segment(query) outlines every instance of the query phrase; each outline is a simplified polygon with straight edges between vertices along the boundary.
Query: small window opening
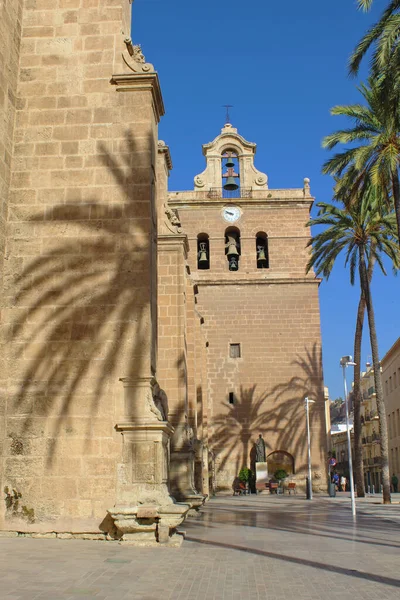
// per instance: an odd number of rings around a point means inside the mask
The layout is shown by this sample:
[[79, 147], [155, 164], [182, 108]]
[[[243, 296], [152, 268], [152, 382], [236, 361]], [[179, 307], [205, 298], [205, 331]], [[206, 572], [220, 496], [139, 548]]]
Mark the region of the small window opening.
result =
[[229, 392], [229, 404], [233, 405], [235, 402], [235, 397], [234, 392]]
[[230, 344], [230, 357], [233, 358], [240, 358], [241, 356], [241, 352], [240, 343], [233, 343], [235, 344]]
[[256, 245], [257, 267], [258, 269], [269, 268], [268, 242], [268, 236], [264, 233], [258, 233], [256, 237]]
[[239, 271], [239, 262], [241, 250], [240, 249], [240, 233], [238, 229], [234, 228], [228, 228], [225, 233], [225, 255], [227, 256], [229, 268], [230, 271]]
[[209, 239], [208, 235], [204, 234], [199, 234], [197, 240], [197, 265], [198, 269], [206, 270], [210, 268], [210, 260], [209, 243]]

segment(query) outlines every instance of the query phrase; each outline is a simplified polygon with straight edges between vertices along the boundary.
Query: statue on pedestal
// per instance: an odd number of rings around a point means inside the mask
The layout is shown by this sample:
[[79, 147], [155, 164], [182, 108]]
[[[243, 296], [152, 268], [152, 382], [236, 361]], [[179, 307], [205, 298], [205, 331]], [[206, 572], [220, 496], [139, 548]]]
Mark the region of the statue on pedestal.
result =
[[266, 456], [265, 443], [263, 439], [262, 434], [259, 434], [259, 437], [255, 445], [256, 447], [256, 463], [261, 462], [265, 463], [266, 461]]

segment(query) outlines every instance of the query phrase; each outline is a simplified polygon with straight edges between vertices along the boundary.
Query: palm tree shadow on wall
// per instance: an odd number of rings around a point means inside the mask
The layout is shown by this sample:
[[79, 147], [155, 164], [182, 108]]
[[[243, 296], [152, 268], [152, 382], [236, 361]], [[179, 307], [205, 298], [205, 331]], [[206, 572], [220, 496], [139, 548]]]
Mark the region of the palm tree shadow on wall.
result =
[[[141, 372], [143, 355], [141, 349], [146, 346], [149, 333], [149, 290], [143, 287], [143, 282], [149, 282], [149, 232], [144, 229], [140, 207], [134, 195], [137, 172], [133, 168], [137, 155], [137, 145], [131, 131], [125, 134], [123, 162], [118, 162], [102, 142], [100, 147], [102, 167], [106, 166], [118, 186], [121, 201], [101, 203], [94, 198], [83, 202], [77, 201], [55, 205], [51, 209], [37, 214], [30, 219], [33, 225], [40, 224], [40, 233], [45, 236], [47, 226], [60, 231], [59, 241], [28, 264], [17, 278], [15, 304], [20, 310], [9, 340], [19, 347], [17, 352], [18, 364], [23, 366], [25, 357], [31, 357], [19, 382], [15, 401], [18, 413], [25, 413], [24, 432], [29, 433], [33, 418], [54, 415], [56, 419], [47, 458], [50, 465], [60, 431], [67, 424], [71, 411], [88, 417], [98, 416], [99, 403], [107, 392], [109, 385], [118, 386], [118, 377], [134, 377]], [[82, 413], [75, 403], [84, 397], [83, 387], [87, 394], [86, 413]], [[89, 437], [91, 422], [89, 417], [85, 435]], [[74, 238], [62, 237], [71, 230]], [[93, 380], [92, 368], [96, 365], [96, 375]], [[150, 184], [146, 210], [149, 210]]]
[[[311, 349], [305, 348], [304, 354], [298, 355], [291, 364], [295, 373], [290, 379], [275, 386], [268, 392], [257, 393], [255, 384], [247, 389], [242, 386], [233, 404], [224, 403], [226, 410], [214, 417], [211, 444], [219, 456], [219, 468], [223, 469], [234, 456], [236, 474], [244, 466], [254, 465], [255, 460], [254, 445], [258, 435], [262, 434], [265, 442], [267, 455], [273, 451], [290, 449], [295, 459], [295, 469], [302, 467], [296, 461], [296, 456], [305, 454], [306, 448], [304, 398], [308, 396], [322, 404], [324, 400], [322, 380], [321, 351], [319, 347], [315, 343]], [[326, 451], [326, 442], [325, 427], [321, 426], [318, 443], [322, 454]], [[319, 411], [310, 410], [310, 419], [311, 429], [324, 412], [321, 406]], [[276, 439], [274, 448], [271, 444], [271, 439]]]

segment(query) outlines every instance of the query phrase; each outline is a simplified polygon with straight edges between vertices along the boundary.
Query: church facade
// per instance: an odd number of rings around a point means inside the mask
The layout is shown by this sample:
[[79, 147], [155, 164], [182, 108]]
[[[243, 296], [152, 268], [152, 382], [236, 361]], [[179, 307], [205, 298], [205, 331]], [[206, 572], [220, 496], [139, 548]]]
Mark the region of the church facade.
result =
[[315, 399], [311, 414], [312, 463], [315, 489], [326, 489], [326, 435], [317, 279], [305, 271], [309, 233], [305, 226], [313, 200], [307, 178], [300, 189], [276, 190], [269, 188], [267, 176], [254, 167], [255, 144], [247, 141], [228, 123], [214, 141], [202, 146], [207, 168], [195, 177], [193, 191], [168, 191], [168, 176], [173, 164], [167, 144], [158, 139], [158, 123], [165, 112], [157, 72], [130, 37], [131, 1], [81, 0], [31, 2], [3, 0], [0, 29], [5, 54], [2, 69], [0, 178], [2, 201], [0, 232], [1, 290], [1, 322], [0, 479], [4, 495], [0, 510], [1, 530], [120, 538], [139, 543], [174, 543], [175, 531], [190, 510], [197, 510], [212, 493], [229, 492], [242, 466], [254, 468], [255, 441], [262, 433], [270, 474], [283, 467], [300, 488], [305, 485], [306, 463], [304, 396]]

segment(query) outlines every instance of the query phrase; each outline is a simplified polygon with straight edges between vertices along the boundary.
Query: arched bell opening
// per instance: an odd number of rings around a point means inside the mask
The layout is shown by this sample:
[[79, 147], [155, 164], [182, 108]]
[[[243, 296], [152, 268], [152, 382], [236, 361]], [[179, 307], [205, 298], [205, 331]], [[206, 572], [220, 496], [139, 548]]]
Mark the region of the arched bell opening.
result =
[[201, 270], [206, 270], [210, 268], [210, 259], [209, 240], [209, 236], [204, 233], [200, 233], [197, 238], [197, 268]]
[[227, 258], [230, 271], [239, 271], [239, 261], [241, 252], [240, 243], [240, 230], [234, 227], [228, 227], [225, 232], [225, 254]]
[[222, 155], [222, 167], [223, 197], [240, 197], [240, 185], [239, 162], [237, 152], [232, 149], [226, 149]]
[[256, 236], [256, 261], [258, 269], [264, 269], [269, 268], [269, 263], [268, 242], [268, 238], [267, 234], [263, 232], [259, 232]]

